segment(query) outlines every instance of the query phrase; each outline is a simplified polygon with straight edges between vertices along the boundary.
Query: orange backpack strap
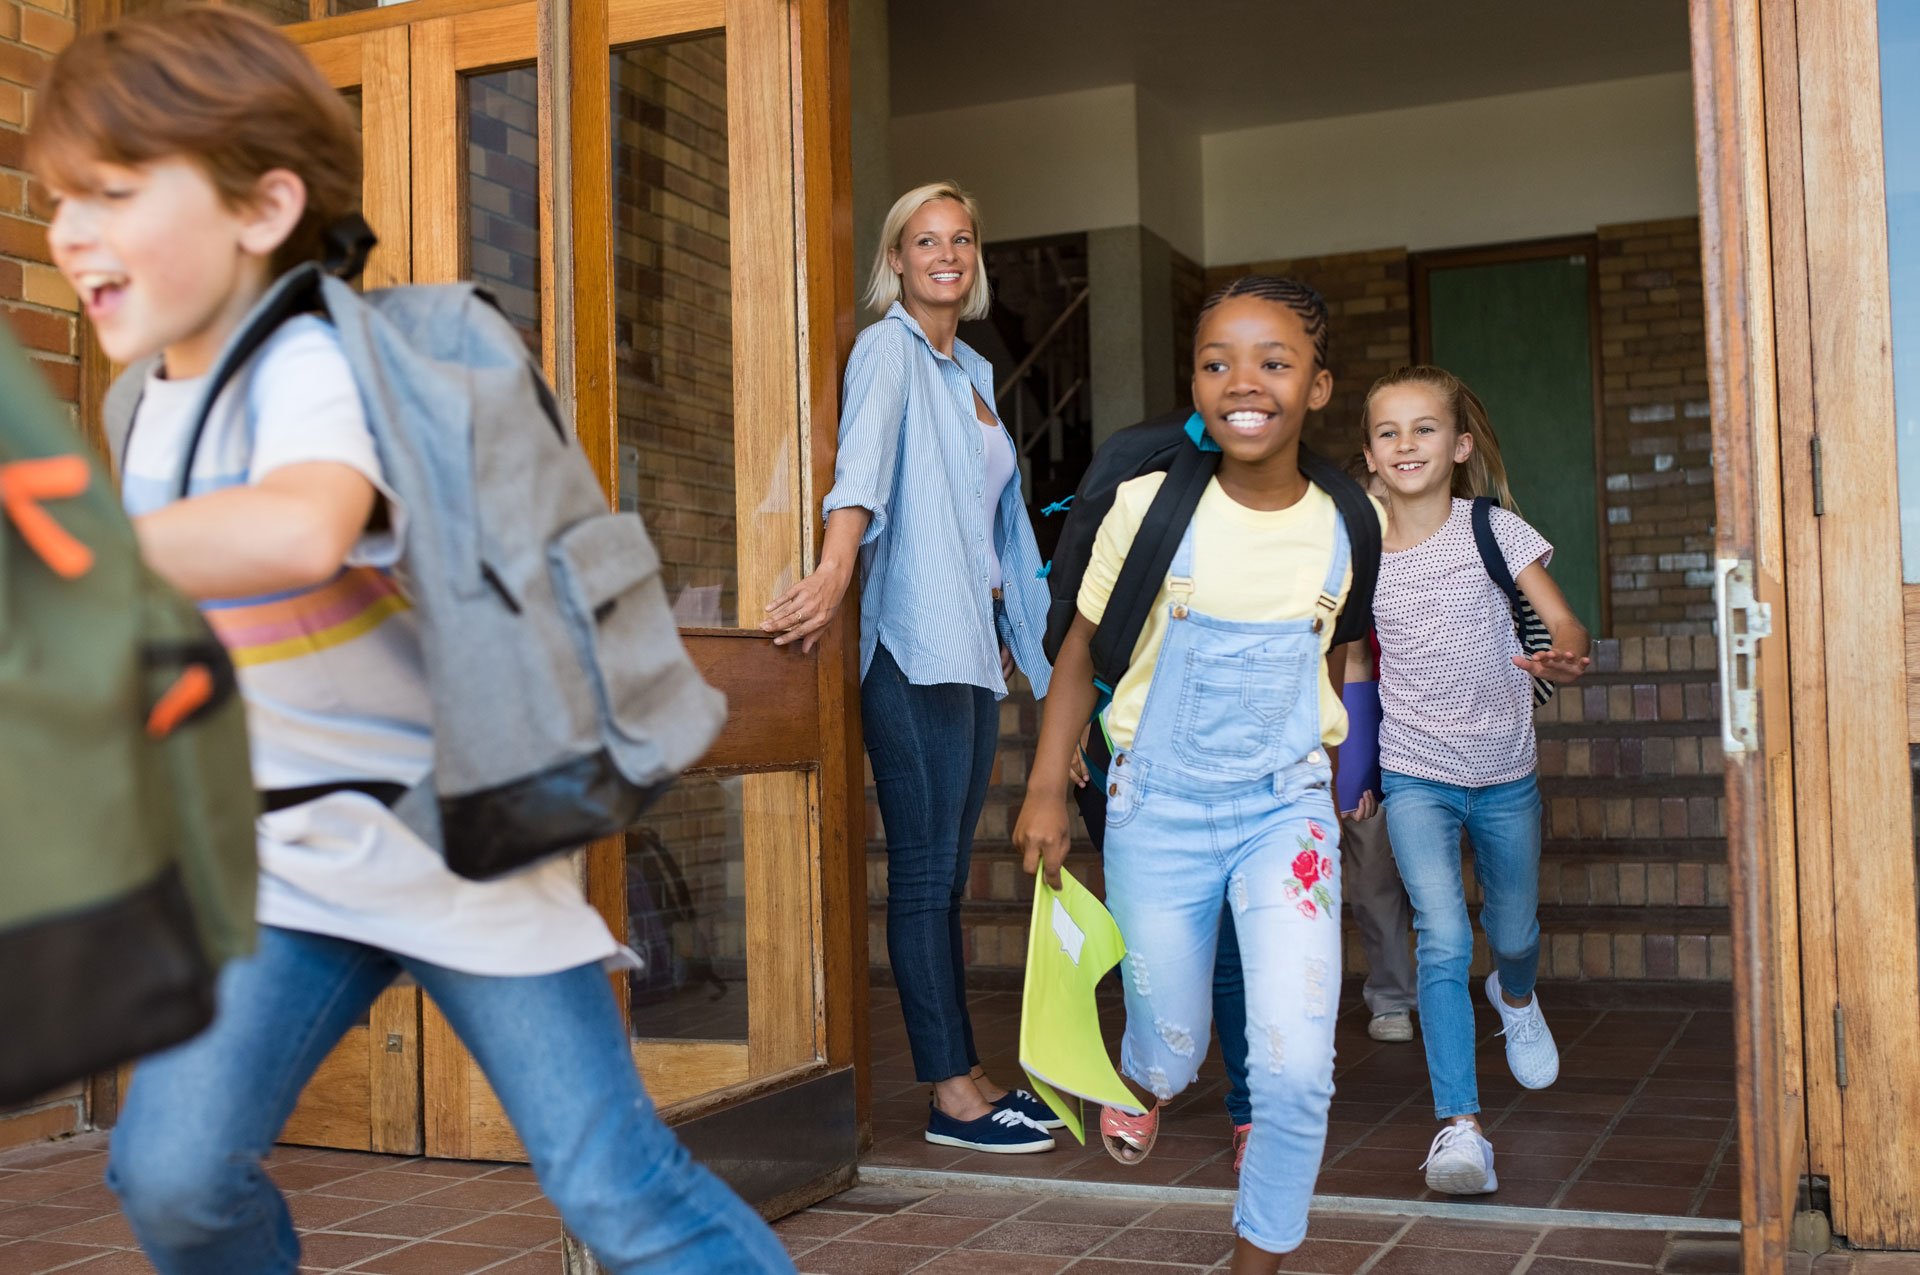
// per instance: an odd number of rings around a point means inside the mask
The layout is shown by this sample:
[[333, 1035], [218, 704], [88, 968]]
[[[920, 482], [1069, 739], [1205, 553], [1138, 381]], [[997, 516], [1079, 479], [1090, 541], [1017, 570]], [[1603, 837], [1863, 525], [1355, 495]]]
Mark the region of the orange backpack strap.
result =
[[84, 493], [90, 481], [90, 467], [80, 455], [67, 455], [14, 461], [0, 466], [0, 503], [28, 546], [58, 575], [70, 579], [83, 575], [92, 567], [94, 553], [58, 523], [41, 506], [42, 501], [74, 498]]

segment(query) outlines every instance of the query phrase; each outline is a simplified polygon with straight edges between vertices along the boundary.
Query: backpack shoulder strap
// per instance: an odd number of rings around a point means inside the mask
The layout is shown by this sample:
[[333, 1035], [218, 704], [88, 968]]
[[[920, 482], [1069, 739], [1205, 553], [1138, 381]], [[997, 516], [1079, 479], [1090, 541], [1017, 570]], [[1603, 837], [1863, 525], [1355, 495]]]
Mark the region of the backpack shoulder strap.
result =
[[1352, 579], [1346, 603], [1339, 614], [1332, 641], [1336, 645], [1364, 639], [1373, 627], [1373, 601], [1380, 565], [1382, 542], [1378, 511], [1363, 487], [1336, 464], [1302, 446], [1299, 463], [1301, 471], [1332, 498], [1346, 527], [1351, 558]]
[[115, 475], [123, 472], [126, 447], [148, 378], [159, 361], [159, 355], [133, 362], [112, 382], [103, 400], [102, 413], [102, 428]]
[[1472, 523], [1474, 538], [1484, 568], [1489, 576], [1507, 597], [1511, 605], [1517, 610], [1521, 604], [1521, 598], [1491, 526], [1491, 510], [1497, 502], [1492, 497], [1480, 496], [1472, 501]]
[[250, 314], [217, 363], [198, 406], [197, 414], [187, 439], [175, 494], [178, 500], [189, 496], [194, 458], [212, 410], [224, 388], [270, 338], [290, 318], [318, 307], [320, 271], [315, 264], [301, 265], [281, 278]]
[[1134, 538], [1092, 642], [1091, 652], [1096, 682], [1111, 691], [1125, 671], [1172, 562], [1181, 537], [1219, 463], [1219, 453], [1184, 447], [1177, 453]]

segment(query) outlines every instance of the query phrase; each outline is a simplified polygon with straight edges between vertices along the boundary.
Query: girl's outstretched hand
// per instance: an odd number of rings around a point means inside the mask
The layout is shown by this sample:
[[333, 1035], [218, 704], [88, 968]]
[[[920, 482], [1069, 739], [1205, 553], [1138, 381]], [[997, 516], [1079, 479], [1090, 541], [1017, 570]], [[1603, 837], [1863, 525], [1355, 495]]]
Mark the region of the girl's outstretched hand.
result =
[[1514, 664], [1536, 677], [1559, 684], [1569, 684], [1574, 682], [1587, 671], [1591, 662], [1590, 657], [1575, 654], [1565, 651], [1548, 650], [1531, 656], [1519, 655], [1513, 657]]
[[1014, 844], [1023, 854], [1024, 871], [1030, 875], [1043, 869], [1048, 886], [1057, 890], [1061, 887], [1060, 871], [1070, 847], [1070, 823], [1065, 803], [1059, 800], [1037, 799], [1032, 793], [1023, 802], [1014, 833]]

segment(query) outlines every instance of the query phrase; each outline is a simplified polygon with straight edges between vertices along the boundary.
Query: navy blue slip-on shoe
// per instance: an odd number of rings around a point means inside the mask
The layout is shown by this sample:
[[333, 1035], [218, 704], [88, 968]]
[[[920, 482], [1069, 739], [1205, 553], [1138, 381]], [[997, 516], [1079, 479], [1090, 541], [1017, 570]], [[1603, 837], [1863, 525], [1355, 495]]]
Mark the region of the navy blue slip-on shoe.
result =
[[1066, 1122], [1036, 1095], [1024, 1089], [1013, 1089], [1006, 1092], [1003, 1097], [992, 1104], [998, 1110], [1015, 1110], [1042, 1128], [1050, 1131], [1066, 1127]]
[[1055, 1147], [1055, 1139], [1045, 1130], [1016, 1110], [998, 1109], [987, 1115], [967, 1122], [951, 1117], [931, 1104], [925, 1139], [930, 1143], [989, 1153], [1022, 1154], [1048, 1151]]

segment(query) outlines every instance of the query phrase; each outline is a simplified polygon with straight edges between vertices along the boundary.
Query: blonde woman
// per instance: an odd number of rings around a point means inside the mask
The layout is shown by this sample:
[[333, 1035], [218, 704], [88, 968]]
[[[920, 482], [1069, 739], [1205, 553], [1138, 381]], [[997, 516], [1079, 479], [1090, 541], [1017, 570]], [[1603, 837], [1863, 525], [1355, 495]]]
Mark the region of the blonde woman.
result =
[[981, 1071], [968, 1015], [960, 910], [968, 875], [973, 831], [983, 807], [997, 740], [997, 706], [1016, 665], [1041, 698], [1051, 673], [1040, 646], [1049, 603], [1034, 535], [1023, 503], [1013, 442], [994, 411], [992, 366], [955, 336], [959, 322], [987, 315], [991, 297], [980, 257], [980, 218], [974, 200], [957, 186], [943, 181], [902, 194], [886, 218], [865, 301], [884, 317], [861, 334], [847, 367], [834, 487], [825, 500], [826, 538], [816, 571], [768, 605], [762, 629], [809, 652], [840, 604], [858, 566], [861, 589], [861, 672], [863, 727], [887, 838], [889, 954], [918, 1078], [932, 1086], [926, 1141], [985, 1152], [1024, 1153], [1051, 1150], [1058, 1117], [1024, 1090], [1004, 1091]]

